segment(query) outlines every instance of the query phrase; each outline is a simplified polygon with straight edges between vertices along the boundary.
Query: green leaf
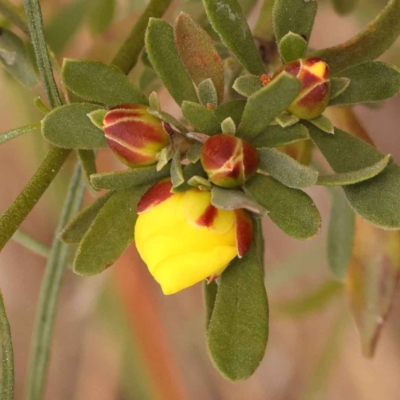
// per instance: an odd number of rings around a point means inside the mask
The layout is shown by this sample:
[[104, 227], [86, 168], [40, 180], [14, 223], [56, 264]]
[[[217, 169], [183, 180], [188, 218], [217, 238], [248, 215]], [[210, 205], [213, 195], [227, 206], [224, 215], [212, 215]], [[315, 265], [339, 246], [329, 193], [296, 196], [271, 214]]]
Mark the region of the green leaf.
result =
[[198, 86], [198, 92], [200, 100], [203, 105], [207, 107], [210, 104], [214, 110], [217, 108], [218, 104], [218, 96], [217, 91], [213, 82], [210, 78], [208, 78], [200, 83]]
[[356, 8], [358, 1], [359, 0], [333, 0], [334, 7], [337, 12], [342, 15], [345, 15], [351, 12]]
[[288, 187], [297, 188], [304, 188], [312, 186], [316, 184], [318, 177], [318, 172], [307, 166], [301, 164], [291, 157], [284, 153], [275, 149], [269, 148], [262, 148], [258, 149], [260, 156], [260, 164], [259, 169], [267, 173]]
[[85, 234], [76, 252], [73, 268], [75, 273], [82, 276], [91, 276], [102, 272], [116, 262], [128, 245], [132, 242], [134, 235], [134, 227], [137, 217], [137, 205], [141, 197], [149, 186], [141, 186], [115, 192], [101, 209], [88, 230]]
[[36, 130], [41, 128], [41, 123], [36, 123], [38, 124], [34, 124], [28, 125], [14, 129], [8, 131], [0, 135], [0, 145], [14, 138], [22, 135], [33, 130]]
[[350, 84], [350, 79], [342, 77], [333, 77], [330, 79], [331, 83], [331, 90], [330, 101], [329, 105], [331, 105], [332, 100], [339, 96], [341, 94], [347, 89]]
[[157, 92], [154, 91], [150, 94], [149, 99], [149, 108], [153, 110], [158, 112], [161, 111], [161, 107], [159, 98]]
[[194, 143], [188, 150], [186, 155], [189, 161], [193, 164], [197, 163], [200, 160], [202, 147], [202, 143]]
[[253, 198], [247, 194], [239, 190], [224, 189], [213, 185], [211, 192], [211, 204], [220, 209], [231, 210], [241, 209], [245, 209], [257, 214], [266, 215], [268, 214], [268, 210], [263, 207]]
[[333, 174], [334, 175], [319, 175], [317, 183], [318, 185], [329, 186], [343, 186], [350, 185], [365, 181], [374, 177], [381, 173], [387, 166], [391, 160], [391, 156], [389, 155], [381, 160], [370, 166], [359, 170], [349, 172]]
[[398, 231], [385, 231], [372, 226], [360, 218], [357, 218], [353, 255], [346, 279], [346, 293], [350, 309], [360, 333], [363, 352], [365, 356], [372, 357], [374, 353], [383, 325], [394, 302], [400, 272], [400, 235]]
[[309, 139], [309, 136], [307, 128], [304, 125], [298, 124], [289, 127], [283, 128], [278, 125], [269, 125], [266, 130], [255, 138], [252, 142], [253, 145], [259, 148], [264, 147], [277, 147], [282, 146], [301, 141]]
[[350, 79], [350, 83], [347, 89], [341, 94], [330, 101], [329, 105], [353, 105], [359, 103], [377, 102], [388, 99], [396, 95], [400, 90], [400, 71], [397, 67], [381, 62], [367, 61], [367, 62], [348, 68], [340, 73], [341, 77]]
[[259, 76], [248, 74], [246, 75], [240, 76], [240, 77], [236, 79], [233, 85], [233, 89], [240, 94], [246, 97], [250, 97], [251, 95], [259, 90], [263, 87]]
[[327, 249], [327, 254], [328, 264], [335, 278], [341, 281], [345, 280], [353, 249], [353, 242], [355, 227], [355, 213], [350, 207], [342, 191], [338, 188], [333, 188], [331, 192], [332, 194], [332, 201], [329, 224], [328, 230]]
[[171, 161], [171, 167], [170, 169], [171, 181], [174, 189], [182, 185], [185, 181], [185, 179], [183, 173], [181, 162], [181, 155], [179, 150], [177, 150], [174, 155]]
[[300, 36], [307, 42], [309, 41], [318, 7], [317, 1], [293, 0], [275, 0], [273, 8], [273, 25], [277, 42], [280, 43], [284, 36], [291, 32]]
[[254, 42], [253, 37], [244, 15], [237, 0], [202, 0], [207, 14], [212, 26], [232, 53], [237, 59], [251, 74], [260, 75], [265, 72], [264, 66]]
[[215, 110], [215, 115], [221, 124], [226, 118], [231, 117], [235, 123], [236, 127], [240, 124], [246, 103], [246, 100], [232, 100], [221, 105]]
[[339, 72], [345, 69], [363, 62], [376, 59], [392, 46], [400, 34], [400, 0], [389, 0], [388, 4], [376, 18], [365, 29], [345, 43], [316, 52], [312, 56], [320, 57], [329, 65], [331, 74], [335, 75]]
[[291, 114], [289, 114], [284, 112], [276, 117], [275, 118], [275, 122], [279, 124], [282, 128], [285, 128], [289, 127], [298, 123], [300, 119], [297, 117]]
[[213, 187], [212, 186], [211, 182], [207, 179], [196, 175], [191, 178], [187, 182], [190, 186], [195, 187], [201, 190], [209, 190]]
[[221, 123], [221, 127], [222, 133], [235, 135], [236, 131], [236, 126], [232, 118], [230, 116]]
[[104, 118], [107, 113], [107, 110], [103, 109], [97, 109], [87, 114], [88, 117], [93, 124], [95, 126], [100, 129], [103, 129], [103, 122]]
[[71, 59], [65, 59], [63, 63], [61, 75], [63, 82], [68, 89], [77, 95], [84, 99], [98, 103], [104, 104], [111, 107], [127, 103], [148, 105], [148, 101], [142, 92], [117, 68], [111, 65], [107, 65], [100, 62], [94, 61]]
[[161, 171], [157, 171], [155, 166], [149, 166], [134, 169], [130, 169], [123, 171], [112, 172], [95, 174], [91, 176], [91, 183], [96, 189], [119, 190], [130, 188], [133, 186], [148, 184], [153, 184], [169, 175], [169, 169], [164, 167]]
[[284, 36], [282, 38], [279, 43], [279, 50], [282, 58], [285, 63], [289, 63], [290, 62], [304, 57], [308, 44], [306, 40], [300, 35], [290, 31]]
[[212, 135], [221, 132], [220, 124], [217, 118], [212, 111], [209, 110], [200, 104], [187, 101], [182, 102], [182, 112], [184, 117], [189, 121], [196, 131], [200, 133], [204, 133], [208, 135]]
[[84, 173], [85, 180], [90, 190], [95, 193], [96, 190], [93, 187], [90, 181], [90, 176], [97, 173], [96, 160], [96, 155], [94, 151], [92, 150], [78, 150], [78, 157], [82, 168]]
[[253, 139], [258, 135], [267, 129], [268, 125], [272, 122], [274, 118], [283, 112], [292, 102], [297, 96], [301, 87], [300, 81], [287, 73], [285, 71], [270, 83], [249, 97], [245, 107], [241, 123], [238, 128], [237, 135], [249, 141]]
[[77, 1], [67, 3], [57, 7], [57, 12], [52, 16], [50, 21], [45, 25], [45, 35], [47, 43], [53, 52], [60, 54], [65, 48], [68, 43], [75, 35], [81, 26], [87, 15], [91, 2], [87, 0], [75, 0]]
[[179, 55], [177, 47], [175, 43], [173, 29], [171, 25], [161, 19], [151, 18], [147, 29], [145, 42], [148, 55], [152, 65], [155, 70], [167, 89], [179, 106], [186, 100], [194, 102], [198, 102], [197, 94], [188, 71], [185, 67]]
[[116, 0], [99, 0], [93, 3], [88, 16], [89, 20], [89, 24], [92, 34], [96, 35], [101, 34], [106, 31], [111, 24], [113, 20], [115, 14], [116, 8]]
[[[395, 163], [391, 162], [385, 170], [375, 177], [366, 181], [352, 185], [346, 186], [344, 190], [348, 200], [354, 210], [364, 218], [373, 224], [384, 229], [400, 229], [400, 169]], [[368, 167], [382, 160], [385, 156], [370, 145], [359, 139], [347, 133], [336, 128], [335, 135], [328, 135], [310, 124], [307, 124], [311, 138], [321, 151], [329, 163], [335, 171], [341, 173], [354, 171]]]
[[56, 146], [64, 148], [85, 149], [93, 149], [107, 147], [106, 140], [103, 131], [93, 125], [87, 115], [99, 107], [96, 105], [85, 103], [76, 103], [62, 106], [55, 109], [45, 116], [42, 122], [42, 133], [46, 140]]
[[218, 53], [212, 40], [205, 30], [186, 13], [180, 13], [175, 24], [175, 40], [179, 53], [184, 64], [196, 85], [199, 86], [205, 79], [211, 79], [216, 89], [219, 102], [222, 102], [224, 95], [224, 71], [221, 58]]
[[83, 209], [76, 215], [73, 218], [62, 230], [59, 235], [60, 238], [63, 242], [72, 244], [81, 242], [85, 234], [88, 230], [97, 216], [99, 212], [107, 202], [114, 193], [115, 192], [109, 192], [104, 195], [100, 197], [88, 206]]
[[269, 328], [269, 321], [268, 300], [264, 285], [263, 266], [259, 264], [257, 256], [256, 246], [253, 241], [251, 249], [242, 259], [235, 258], [222, 275], [217, 294], [214, 308], [208, 330], [208, 346], [211, 357], [215, 365], [222, 374], [232, 381], [239, 381], [249, 378], [255, 371], [263, 359], [268, 338]]
[[251, 178], [246, 185], [246, 189], [251, 193], [257, 202], [266, 208], [269, 212], [268, 216], [274, 223], [288, 235], [293, 238], [303, 240], [312, 238], [319, 233], [321, 224], [321, 218], [317, 208], [310, 197], [305, 193], [298, 189], [292, 189], [280, 183], [272, 177], [256, 174], [255, 177]]
[[214, 281], [213, 281], [209, 283], [205, 281], [204, 280], [203, 289], [203, 293], [204, 303], [206, 322], [206, 329], [208, 330], [209, 325], [213, 312], [217, 294], [218, 290], [218, 284]]
[[329, 134], [333, 134], [335, 133], [335, 129], [333, 123], [327, 118], [322, 115], [321, 116], [309, 121], [311, 123], [315, 126], [322, 131], [327, 133]]
[[23, 42], [19, 37], [12, 32], [0, 26], [0, 61], [9, 74], [21, 84], [26, 87], [31, 88], [36, 85], [38, 81], [33, 63]]

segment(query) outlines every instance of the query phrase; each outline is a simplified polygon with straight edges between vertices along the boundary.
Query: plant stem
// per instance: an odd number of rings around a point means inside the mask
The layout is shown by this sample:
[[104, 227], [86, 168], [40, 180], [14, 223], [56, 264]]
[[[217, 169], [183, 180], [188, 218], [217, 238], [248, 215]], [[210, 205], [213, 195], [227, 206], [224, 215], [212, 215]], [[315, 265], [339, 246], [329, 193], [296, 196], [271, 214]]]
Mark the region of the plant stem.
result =
[[23, 16], [16, 8], [16, 7], [7, 0], [0, 0], [0, 14], [1, 14], [11, 22], [23, 31], [24, 33], [29, 34], [29, 30]]
[[14, 396], [14, 364], [12, 340], [11, 335], [10, 326], [7, 317], [3, 300], [2, 294], [0, 292], [0, 332], [1, 354], [1, 368], [0, 391], [0, 398], [3, 400], [13, 400]]
[[40, 166], [34, 175], [6, 212], [0, 218], [0, 252], [33, 208], [44, 193], [59, 171], [68, 157], [71, 151], [68, 149], [54, 148], [49, 152]]
[[173, 0], [151, 0], [139, 19], [117, 53], [112, 61], [112, 63], [122, 70], [127, 75], [136, 63], [141, 51], [142, 51], [144, 44], [144, 38], [149, 18], [153, 17], [158, 18], [162, 16], [172, 1]]
[[49, 356], [51, 339], [60, 287], [63, 273], [66, 268], [67, 257], [68, 253], [68, 246], [59, 240], [58, 234], [74, 214], [79, 210], [82, 200], [85, 187], [82, 177], [81, 167], [77, 166], [71, 181], [63, 208], [61, 218], [59, 222], [48, 260], [40, 294], [38, 309], [35, 326], [32, 348], [28, 378], [27, 400], [39, 400], [43, 399], [44, 387]]
[[12, 239], [23, 246], [36, 254], [41, 256], [45, 258], [48, 258], [50, 252], [50, 248], [33, 238], [22, 230], [17, 230], [13, 236]]
[[12, 139], [30, 131], [40, 129], [42, 124], [39, 123], [35, 124], [28, 125], [14, 129], [8, 131], [0, 135], [0, 145]]
[[47, 95], [52, 108], [55, 108], [62, 105], [62, 103], [55, 80], [53, 74], [52, 67], [43, 31], [43, 23], [39, 0], [24, 0], [24, 4], [28, 20], [29, 30], [36, 58], [38, 68], [43, 80]]

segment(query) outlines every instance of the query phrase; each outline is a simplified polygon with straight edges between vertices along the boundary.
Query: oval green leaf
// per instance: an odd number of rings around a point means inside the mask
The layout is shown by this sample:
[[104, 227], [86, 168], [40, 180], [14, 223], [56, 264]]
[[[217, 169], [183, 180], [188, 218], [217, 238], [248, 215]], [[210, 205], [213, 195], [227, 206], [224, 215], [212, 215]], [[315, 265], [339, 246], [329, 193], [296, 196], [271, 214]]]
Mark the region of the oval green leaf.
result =
[[103, 131], [94, 125], [89, 118], [88, 114], [98, 109], [98, 106], [86, 103], [76, 103], [62, 106], [55, 109], [46, 115], [42, 121], [42, 133], [46, 140], [58, 147], [80, 149], [94, 149], [107, 147], [106, 140]]
[[301, 82], [288, 73], [284, 72], [266, 86], [259, 90], [249, 97], [245, 107], [241, 123], [238, 128], [237, 135], [245, 139], [250, 141], [267, 129], [268, 125], [272, 122], [274, 118], [283, 112], [292, 102], [297, 96], [301, 87]]
[[240, 6], [237, 0], [202, 0], [208, 17], [215, 31], [216, 31], [232, 53], [237, 59], [251, 74], [260, 75], [265, 72], [264, 66], [258, 51], [254, 43], [253, 36]]
[[[392, 46], [400, 34], [400, 0], [389, 0], [388, 4], [376, 18], [363, 30], [356, 36], [345, 43], [316, 52], [312, 56], [320, 57], [329, 65], [331, 74], [335, 75], [339, 72], [345, 69], [363, 62], [376, 59]], [[285, 2], [285, 0], [280, 1]]]
[[113, 194], [113, 192], [109, 192], [104, 195], [100, 197], [88, 206], [83, 209], [76, 215], [73, 218], [62, 230], [59, 235], [60, 238], [63, 242], [72, 244], [75, 243], [79, 243], [83, 238], [85, 234], [88, 230], [97, 216], [99, 212], [110, 198]]
[[263, 87], [259, 76], [248, 74], [246, 74], [236, 79], [233, 85], [233, 89], [240, 94], [246, 97], [250, 97], [251, 95], [259, 90]]
[[260, 156], [260, 162], [259, 169], [267, 173], [285, 185], [292, 188], [304, 188], [312, 186], [316, 184], [318, 177], [318, 172], [313, 169], [298, 162], [296, 160], [284, 153], [275, 149], [269, 148], [262, 148], [258, 149]]
[[226, 118], [232, 118], [236, 126], [240, 124], [243, 114], [246, 103], [246, 100], [240, 100], [233, 100], [225, 103], [221, 105], [216, 109], [215, 114], [221, 124]]
[[269, 176], [258, 174], [247, 182], [246, 188], [259, 204], [266, 208], [269, 212], [268, 216], [277, 226], [289, 236], [301, 240], [310, 239], [319, 233], [321, 222], [321, 217], [312, 199], [305, 193], [298, 189], [289, 188], [273, 178]]
[[360, 103], [365, 103], [376, 102], [388, 99], [396, 95], [400, 90], [400, 70], [396, 67], [386, 63], [374, 61], [367, 61], [367, 62], [348, 68], [340, 73], [341, 77], [350, 79], [350, 84], [344, 92], [330, 101], [329, 105], [352, 105]]
[[342, 77], [333, 77], [330, 79], [331, 83], [331, 88], [330, 103], [328, 104], [331, 104], [332, 100], [339, 96], [341, 94], [347, 89], [350, 84], [350, 79]]
[[198, 92], [201, 103], [205, 106], [211, 105], [212, 109], [216, 109], [218, 106], [218, 96], [216, 88], [213, 82], [210, 78], [208, 78], [200, 83], [198, 86]]
[[161, 19], [151, 18], [147, 29], [145, 38], [146, 48], [149, 58], [154, 69], [172, 96], [179, 106], [186, 100], [194, 102], [198, 102], [197, 94], [193, 84], [192, 79], [188, 71], [185, 67], [180, 56], [175, 42], [173, 29], [171, 25]]
[[269, 125], [266, 130], [255, 138], [252, 142], [257, 148], [266, 147], [276, 147], [283, 146], [300, 141], [309, 139], [308, 129], [302, 124], [297, 124], [284, 128], [279, 125]]
[[147, 186], [140, 186], [115, 192], [101, 209], [88, 230], [85, 234], [77, 250], [74, 261], [73, 269], [76, 274], [83, 276], [91, 276], [102, 272], [116, 262], [128, 245], [132, 242], [134, 235], [134, 227], [137, 217], [137, 205], [141, 197], [149, 187]]
[[[400, 168], [392, 161], [382, 172], [373, 178], [360, 183], [344, 187], [345, 193], [353, 209], [365, 219], [375, 225], [384, 229], [400, 229]], [[343, 173], [365, 168], [382, 160], [385, 156], [370, 145], [359, 139], [347, 133], [336, 128], [335, 135], [328, 135], [309, 123], [307, 123], [310, 135], [312, 139], [335, 171], [336, 172]]]
[[175, 23], [175, 39], [178, 50], [182, 60], [185, 66], [189, 72], [193, 80], [198, 87], [205, 79], [211, 79], [217, 90], [219, 103], [223, 100], [224, 92], [224, 71], [222, 61], [211, 38], [200, 25], [196, 22], [187, 13], [180, 13]]
[[153, 184], [169, 175], [169, 168], [164, 168], [160, 171], [157, 171], [155, 166], [148, 166], [150, 167], [145, 167], [114, 172], [95, 174], [91, 176], [91, 183], [96, 189], [117, 190], [121, 190], [144, 184]]
[[148, 100], [140, 90], [117, 68], [111, 65], [107, 65], [100, 62], [94, 61], [71, 59], [65, 59], [63, 63], [61, 75], [63, 81], [66, 87], [81, 98], [98, 103], [104, 104], [111, 107], [127, 103], [148, 105]]
[[374, 164], [368, 167], [355, 171], [344, 173], [339, 173], [331, 175], [319, 175], [317, 183], [318, 185], [329, 186], [343, 186], [350, 185], [365, 181], [374, 177], [381, 173], [387, 166], [391, 160], [391, 156], [388, 155], [381, 160]]
[[276, 39], [279, 44], [284, 36], [291, 32], [300, 36], [307, 42], [309, 41], [318, 7], [317, 1], [293, 0], [275, 0], [273, 8], [273, 23]]
[[196, 131], [200, 133], [204, 133], [208, 135], [212, 135], [221, 132], [221, 127], [219, 122], [217, 118], [214, 113], [203, 106], [197, 103], [190, 102], [185, 100], [182, 104], [182, 112], [184, 117], [189, 121]]
[[231, 381], [239, 381], [249, 378], [257, 369], [263, 358], [268, 339], [269, 327], [269, 320], [268, 301], [264, 283], [263, 266], [258, 263], [256, 247], [254, 241], [250, 250], [242, 259], [235, 258], [222, 275], [208, 329], [208, 346], [211, 357], [215, 365], [221, 373]]
[[289, 32], [279, 41], [279, 50], [282, 58], [285, 63], [289, 63], [290, 62], [304, 57], [307, 47], [307, 41], [300, 35], [293, 32]]

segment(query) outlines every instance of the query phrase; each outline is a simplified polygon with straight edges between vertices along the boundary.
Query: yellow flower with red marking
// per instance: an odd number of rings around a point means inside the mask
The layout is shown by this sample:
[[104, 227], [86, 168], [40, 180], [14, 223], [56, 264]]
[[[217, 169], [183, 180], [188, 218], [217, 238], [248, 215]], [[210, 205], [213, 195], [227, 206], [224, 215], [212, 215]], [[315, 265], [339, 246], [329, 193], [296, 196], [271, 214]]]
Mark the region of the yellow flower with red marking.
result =
[[109, 147], [119, 159], [123, 163], [131, 167], [137, 167], [151, 165], [157, 163], [157, 154], [170, 143], [169, 137], [163, 128], [162, 121], [148, 113], [146, 105], [126, 104], [112, 108], [105, 116], [103, 122], [103, 128], [106, 140]]
[[237, 256], [241, 257], [249, 250], [253, 236], [251, 217], [243, 210], [223, 210], [215, 208], [211, 203], [211, 193], [194, 189], [181, 193], [171, 194], [172, 183], [168, 180], [163, 180], [149, 189], [142, 198], [137, 206], [139, 215], [135, 227], [135, 239], [138, 252], [156, 281], [161, 285], [164, 294], [172, 294], [191, 286], [207, 278], [213, 279], [221, 274], [233, 259]]
[[328, 65], [322, 60], [318, 58], [311, 58], [307, 59], [302, 59], [294, 61], [283, 66], [275, 73], [274, 77], [278, 76], [283, 70], [299, 79], [302, 83], [302, 87], [300, 93], [288, 108], [289, 112], [301, 119], [314, 119], [320, 116], [325, 110], [329, 102], [331, 85]]

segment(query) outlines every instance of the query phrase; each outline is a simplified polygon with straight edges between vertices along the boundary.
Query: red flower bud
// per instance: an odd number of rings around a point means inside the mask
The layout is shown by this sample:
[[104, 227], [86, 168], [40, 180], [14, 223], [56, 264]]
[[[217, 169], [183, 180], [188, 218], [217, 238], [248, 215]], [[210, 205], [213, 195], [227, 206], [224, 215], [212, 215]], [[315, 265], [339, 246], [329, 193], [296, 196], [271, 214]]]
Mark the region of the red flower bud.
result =
[[165, 147], [169, 144], [169, 137], [162, 126], [162, 121], [147, 112], [147, 107], [143, 105], [138, 105], [128, 104], [115, 107], [106, 114], [103, 121], [103, 127], [107, 143], [109, 147], [115, 154], [119, 158], [121, 162], [131, 167], [145, 166], [153, 164], [157, 162], [157, 154]]
[[201, 158], [202, 165], [208, 176], [211, 182], [218, 186], [229, 188], [240, 186], [257, 171], [260, 161], [259, 154], [255, 147], [246, 141], [231, 135], [225, 134], [218, 134], [208, 139], [202, 147]]
[[302, 59], [294, 61], [283, 66], [275, 73], [274, 77], [285, 71], [299, 79], [302, 83], [302, 87], [298, 96], [288, 108], [289, 112], [301, 119], [313, 119], [319, 117], [325, 110], [329, 102], [331, 85], [328, 65], [319, 58], [310, 58], [308, 59]]

